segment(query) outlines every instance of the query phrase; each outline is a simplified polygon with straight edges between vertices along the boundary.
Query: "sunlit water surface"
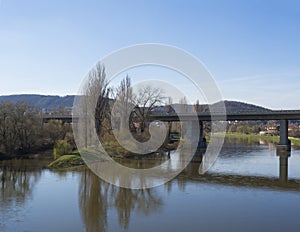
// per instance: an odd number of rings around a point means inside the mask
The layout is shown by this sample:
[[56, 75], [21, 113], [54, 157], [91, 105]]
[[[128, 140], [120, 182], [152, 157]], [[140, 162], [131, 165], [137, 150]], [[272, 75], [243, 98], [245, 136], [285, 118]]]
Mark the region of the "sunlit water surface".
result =
[[0, 194], [0, 231], [205, 231], [300, 231], [300, 150], [294, 149], [289, 160], [289, 175], [291, 179], [288, 184], [282, 184], [278, 182], [279, 168], [279, 163], [274, 145], [233, 140], [226, 142], [222, 152], [215, 164], [208, 173], [203, 176], [198, 175], [198, 163], [193, 163], [181, 174], [175, 179], [162, 186], [144, 190], [132, 190], [115, 187], [103, 181], [87, 170], [81, 170], [65, 172], [53, 172], [25, 162], [20, 162], [16, 164], [2, 162], [0, 174], [1, 179]]

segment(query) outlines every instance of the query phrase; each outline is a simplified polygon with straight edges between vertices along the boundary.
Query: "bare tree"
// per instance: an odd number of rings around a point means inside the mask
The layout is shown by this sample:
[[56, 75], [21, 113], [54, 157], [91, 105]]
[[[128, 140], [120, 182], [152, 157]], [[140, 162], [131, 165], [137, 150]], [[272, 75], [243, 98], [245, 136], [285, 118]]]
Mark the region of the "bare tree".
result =
[[51, 120], [43, 126], [43, 132], [47, 134], [47, 138], [46, 139], [49, 144], [54, 145], [57, 140], [63, 140], [66, 134], [66, 133], [70, 131], [69, 125], [65, 125], [61, 120]]
[[100, 135], [101, 131], [101, 127], [103, 123], [104, 118], [108, 115], [109, 111], [109, 98], [110, 90], [108, 87], [109, 82], [106, 77], [105, 67], [99, 62], [88, 74], [88, 80], [87, 84], [85, 88], [85, 99], [88, 111], [89, 114], [95, 116], [95, 125], [97, 134]]
[[173, 98], [169, 96], [168, 99], [166, 106], [166, 112], [170, 114], [170, 113], [174, 113], [175, 111], [172, 105], [173, 105]]
[[188, 111], [188, 106], [186, 97], [184, 97], [180, 99], [179, 102], [179, 113], [187, 113]]
[[25, 153], [38, 144], [41, 140], [42, 127], [41, 120], [39, 117], [35, 108], [26, 102], [22, 101], [15, 104], [7, 102], [0, 103], [0, 151], [7, 155], [13, 155], [17, 151], [23, 152]]
[[116, 95], [115, 100], [116, 98], [115, 106], [114, 106], [116, 110], [115, 111], [117, 115], [118, 113], [120, 120], [120, 129], [121, 129], [125, 128], [126, 124], [126, 120], [129, 119], [132, 110], [134, 105], [133, 104], [133, 94], [132, 90], [130, 77], [127, 75], [125, 79], [122, 80], [119, 86], [116, 90]]
[[30, 105], [25, 101], [21, 101], [16, 103], [15, 108], [15, 115], [17, 123], [16, 127], [17, 131], [16, 131], [20, 148], [21, 150], [26, 151], [33, 147], [38, 141], [40, 136], [38, 136], [38, 134], [41, 130], [41, 123], [38, 117], [38, 115], [37, 111], [34, 106]]
[[197, 99], [196, 103], [194, 105], [194, 110], [196, 113], [200, 113], [202, 110], [202, 108], [198, 99]]
[[134, 106], [135, 104], [134, 112], [134, 116], [141, 124], [141, 128], [143, 132], [145, 126], [145, 122], [148, 120], [150, 115], [154, 110], [156, 108], [162, 104], [164, 99], [165, 99], [164, 94], [163, 96], [164, 92], [161, 88], [155, 88], [149, 85], [147, 85], [139, 89], [137, 95], [134, 96], [133, 100]]
[[0, 137], [1, 135], [0, 142], [0, 147], [2, 151], [6, 154], [11, 155], [14, 151], [16, 149], [17, 135], [16, 130], [17, 132], [16, 126], [17, 122], [15, 117], [14, 116], [14, 105], [11, 103], [7, 102], [3, 102], [1, 103], [0, 104]]

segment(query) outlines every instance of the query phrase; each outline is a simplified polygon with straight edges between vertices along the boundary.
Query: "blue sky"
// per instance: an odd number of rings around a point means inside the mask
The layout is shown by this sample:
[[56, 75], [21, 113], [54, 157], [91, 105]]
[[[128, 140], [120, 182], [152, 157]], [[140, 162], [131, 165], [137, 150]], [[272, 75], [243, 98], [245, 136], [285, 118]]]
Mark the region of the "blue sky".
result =
[[225, 99], [244, 101], [275, 109], [300, 109], [300, 5], [299, 1], [233, 1], [229, 0], [209, 1], [156, 0], [142, 1], [64, 1], [0, 0], [0, 95], [23, 93], [56, 94], [61, 95], [76, 94], [83, 78], [91, 67], [104, 56], [123, 47], [144, 43], [161, 43], [179, 47], [191, 53], [204, 63], [215, 79]]

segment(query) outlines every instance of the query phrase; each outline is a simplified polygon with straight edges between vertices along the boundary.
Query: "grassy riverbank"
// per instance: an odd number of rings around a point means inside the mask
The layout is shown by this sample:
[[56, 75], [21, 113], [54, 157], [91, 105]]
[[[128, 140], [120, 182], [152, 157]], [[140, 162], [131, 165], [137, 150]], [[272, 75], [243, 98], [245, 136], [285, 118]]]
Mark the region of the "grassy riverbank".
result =
[[[63, 155], [56, 159], [47, 166], [51, 169], [67, 169], [73, 167], [80, 166], [85, 164], [78, 150], [73, 152], [72, 153]], [[105, 150], [111, 157], [120, 158], [127, 157], [129, 154], [129, 152], [116, 142], [114, 141], [110, 141], [112, 142], [107, 142], [102, 144]], [[82, 152], [89, 156], [90, 160], [94, 155], [96, 160], [102, 159], [97, 155], [94, 154], [96, 153], [92, 150], [86, 149], [88, 150], [83, 150]]]
[[[278, 144], [280, 139], [279, 136], [270, 136], [262, 135], [252, 134], [234, 133], [226, 133], [226, 136], [224, 137], [231, 138], [236, 138], [256, 140], [262, 140], [272, 142]], [[299, 146], [300, 146], [300, 139], [296, 138], [289, 138], [291, 141], [292, 145]]]
[[225, 137], [230, 138], [245, 138], [253, 140], [262, 140], [277, 143], [279, 143], [279, 136], [269, 136], [253, 134], [234, 133], [226, 133]]
[[48, 167], [51, 169], [61, 169], [70, 168], [72, 167], [84, 165], [84, 162], [78, 151], [73, 153], [65, 155], [64, 155], [60, 157], [54, 161], [49, 164]]
[[[48, 167], [52, 169], [62, 169], [71, 168], [73, 167], [85, 165], [85, 164], [78, 151], [74, 151], [76, 152], [62, 156], [57, 159], [49, 164]], [[271, 142], [277, 144], [279, 143], [279, 136], [269, 136], [253, 134], [233, 133], [226, 133], [225, 137], [227, 138], [246, 139], [254, 141], [264, 140], [265, 141]], [[121, 158], [130, 157], [130, 153], [123, 148], [118, 144], [112, 143], [106, 143], [104, 147], [107, 152], [115, 158]], [[292, 145], [300, 147], [300, 139], [294, 138], [289, 138], [291, 141]]]

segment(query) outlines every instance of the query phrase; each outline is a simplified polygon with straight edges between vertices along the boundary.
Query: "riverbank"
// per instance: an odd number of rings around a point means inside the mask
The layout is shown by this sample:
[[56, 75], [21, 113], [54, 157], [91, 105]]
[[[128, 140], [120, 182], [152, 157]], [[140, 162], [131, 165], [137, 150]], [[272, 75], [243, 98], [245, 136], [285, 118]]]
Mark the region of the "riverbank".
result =
[[53, 149], [51, 148], [49, 148], [47, 149], [35, 151], [34, 149], [30, 154], [29, 152], [25, 153], [16, 153], [11, 155], [7, 155], [2, 153], [0, 153], [0, 161], [6, 160], [19, 159], [26, 159], [30, 160], [34, 159], [45, 160], [49, 160], [53, 159]]
[[[279, 136], [270, 136], [254, 134], [250, 134], [236, 133], [226, 133], [225, 137], [230, 138], [245, 138], [253, 140], [262, 140], [272, 142], [278, 145], [280, 138]], [[295, 146], [300, 146], [300, 139], [291, 137], [288, 138], [291, 140], [291, 144]]]
[[[73, 168], [74, 167], [86, 165], [80, 154], [78, 150], [75, 151], [69, 154], [63, 155], [58, 158], [52, 162], [48, 165], [48, 168], [56, 170]], [[142, 155], [138, 154], [135, 154], [131, 152], [126, 150], [118, 144], [119, 145], [115, 145], [115, 143], [105, 143], [104, 146], [105, 150], [110, 156], [112, 158], [116, 160], [129, 159], [135, 160], [139, 158], [144, 158], [151, 157], [151, 155], [153, 155], [157, 156], [157, 152]], [[178, 146], [178, 142], [173, 144], [167, 144], [162, 147], [159, 151], [161, 152], [165, 152], [170, 150], [174, 150]], [[89, 154], [89, 156], [90, 160], [93, 156], [95, 156], [95, 160], [99, 161], [100, 157], [94, 154], [96, 153], [87, 150], [82, 152]], [[103, 157], [103, 161], [106, 159], [104, 155]]]
[[[62, 169], [67, 169], [85, 165], [83, 160], [78, 151], [75, 151], [69, 154], [64, 155], [53, 161], [53, 156], [49, 150], [37, 154], [31, 155], [27, 157], [23, 157], [21, 158], [29, 159], [44, 160], [48, 160], [49, 164], [47, 167], [51, 169], [57, 170]], [[254, 134], [232, 133], [226, 133], [225, 137], [227, 138], [246, 139], [256, 141], [262, 140], [270, 142], [277, 144], [279, 143], [279, 136], [270, 136]], [[114, 143], [105, 143], [105, 148], [112, 157], [117, 158], [129, 158], [134, 155], [125, 150], [121, 146]], [[300, 147], [300, 139], [296, 138], [289, 138], [293, 146]], [[174, 146], [173, 149], [177, 146], [172, 145]]]

